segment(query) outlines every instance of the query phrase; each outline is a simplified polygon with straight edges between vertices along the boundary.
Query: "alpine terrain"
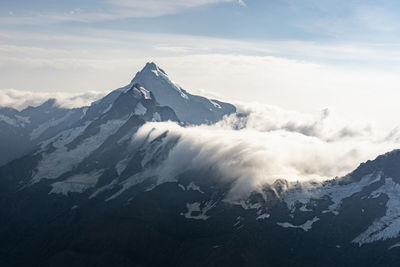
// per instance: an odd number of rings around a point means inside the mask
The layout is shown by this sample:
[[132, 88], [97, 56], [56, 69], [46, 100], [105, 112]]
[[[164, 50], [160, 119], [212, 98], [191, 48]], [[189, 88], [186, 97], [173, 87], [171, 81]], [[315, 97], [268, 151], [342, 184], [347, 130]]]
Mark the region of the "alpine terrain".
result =
[[169, 79], [165, 71], [153, 63], [148, 63], [127, 86], [117, 89], [89, 106], [75, 109], [59, 108], [55, 100], [50, 100], [37, 107], [29, 107], [21, 111], [5, 107], [0, 110], [0, 255], [0, 266], [294, 266], [398, 266], [400, 259], [400, 151], [396, 150], [364, 163], [347, 175], [323, 182], [289, 182], [282, 177], [243, 198], [231, 198], [230, 193], [236, 182], [235, 176], [227, 180], [215, 166], [184, 166], [178, 171], [171, 171], [168, 157], [182, 140], [168, 131], [160, 132], [150, 131], [146, 136], [136, 134], [144, 124], [172, 121], [182, 126], [217, 123], [225, 116], [236, 112], [235, 106], [216, 100], [190, 94]]

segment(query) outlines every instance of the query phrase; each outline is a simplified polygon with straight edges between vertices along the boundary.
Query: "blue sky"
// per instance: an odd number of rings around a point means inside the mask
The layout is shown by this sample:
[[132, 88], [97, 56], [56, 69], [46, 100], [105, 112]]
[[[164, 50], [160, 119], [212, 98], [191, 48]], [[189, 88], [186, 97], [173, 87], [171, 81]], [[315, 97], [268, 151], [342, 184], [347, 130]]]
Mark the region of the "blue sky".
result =
[[[329, 106], [346, 115], [351, 114], [357, 119], [366, 116], [377, 123], [400, 111], [396, 99], [400, 98], [399, 84], [400, 42], [400, 2], [391, 0], [376, 1], [336, 0], [321, 1], [315, 0], [242, 0], [154, 0], [52, 1], [2, 0], [0, 4], [0, 91], [15, 90], [35, 92], [58, 92], [73, 93], [89, 91], [107, 91], [125, 85], [147, 61], [155, 61], [169, 73], [171, 77], [189, 91], [218, 96], [223, 99], [233, 101], [254, 101], [306, 112], [314, 112]], [[384, 124], [398, 124], [395, 118]]]

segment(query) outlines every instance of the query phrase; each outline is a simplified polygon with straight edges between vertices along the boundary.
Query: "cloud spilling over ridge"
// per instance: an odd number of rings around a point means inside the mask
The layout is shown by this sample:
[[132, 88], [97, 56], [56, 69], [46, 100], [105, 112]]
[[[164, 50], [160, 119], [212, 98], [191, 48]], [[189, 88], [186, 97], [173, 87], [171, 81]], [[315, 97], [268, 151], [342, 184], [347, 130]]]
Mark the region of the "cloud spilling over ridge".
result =
[[103, 92], [94, 92], [96, 91], [86, 92], [81, 94], [77, 93], [45, 92], [40, 92], [26, 91], [11, 89], [4, 90], [0, 90], [0, 107], [11, 107], [20, 110], [28, 106], [37, 106], [49, 99], [52, 98], [56, 99], [58, 104], [62, 107], [71, 108], [86, 106], [102, 97], [107, 93]]
[[235, 181], [234, 186], [231, 190], [230, 197], [235, 198], [246, 196], [252, 191], [258, 189], [263, 185], [273, 183], [276, 179], [283, 178], [290, 181], [323, 180], [345, 175], [353, 170], [362, 162], [398, 147], [398, 132], [394, 131], [389, 135], [375, 133], [369, 126], [347, 125], [333, 118], [327, 109], [316, 116], [295, 113], [268, 106], [249, 105], [238, 107], [246, 116], [231, 115], [215, 125], [206, 125], [187, 127], [183, 127], [171, 122], [163, 123], [148, 123], [141, 127], [136, 135], [136, 140], [140, 140], [150, 134], [150, 139], [155, 138], [168, 130], [168, 134], [163, 143], [179, 138], [178, 143], [170, 153], [168, 157], [156, 171], [160, 179], [170, 180], [178, 174], [188, 169], [205, 168], [215, 168], [226, 179], [231, 179]]

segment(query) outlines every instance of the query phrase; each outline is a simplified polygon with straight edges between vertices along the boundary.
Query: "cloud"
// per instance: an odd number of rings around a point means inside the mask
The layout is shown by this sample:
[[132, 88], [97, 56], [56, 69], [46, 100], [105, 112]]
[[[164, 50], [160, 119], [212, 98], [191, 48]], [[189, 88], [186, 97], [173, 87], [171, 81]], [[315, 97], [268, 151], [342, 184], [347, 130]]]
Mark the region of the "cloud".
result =
[[151, 141], [165, 132], [169, 133], [161, 145], [178, 139], [177, 144], [170, 152], [166, 160], [153, 171], [161, 181], [173, 180], [177, 175], [191, 169], [215, 169], [222, 178], [234, 182], [228, 198], [233, 201], [246, 197], [253, 191], [258, 190], [266, 184], [271, 184], [277, 179], [286, 179], [290, 181], [305, 181], [314, 180], [319, 181], [345, 175], [356, 168], [362, 162], [374, 158], [378, 155], [399, 147], [393, 135], [398, 136], [398, 132], [393, 132], [390, 139], [371, 130], [365, 130], [365, 125], [358, 126], [334, 120], [331, 114], [325, 109], [315, 117], [268, 106], [249, 105], [238, 108], [246, 113], [246, 117], [233, 115], [214, 125], [206, 125], [187, 127], [183, 127], [171, 122], [161, 123], [148, 123], [141, 127], [134, 137], [132, 142], [139, 142], [149, 135]]
[[68, 21], [83, 22], [92, 22], [112, 20], [128, 18], [155, 17], [166, 15], [179, 13], [185, 10], [202, 6], [224, 3], [236, 3], [241, 6], [247, 6], [242, 0], [170, 0], [166, 1], [162, 0], [105, 0], [101, 1], [91, 1], [91, 6], [87, 8], [76, 8], [74, 3], [71, 4], [65, 3], [62, 9], [49, 11], [42, 7], [37, 8], [24, 15], [9, 14], [9, 16], [0, 17], [0, 22], [4, 25], [37, 24], [48, 24]]
[[106, 92], [88, 92], [77, 94], [72, 93], [52, 92], [47, 92], [25, 91], [10, 89], [6, 89], [4, 90], [0, 90], [0, 107], [11, 107], [20, 110], [28, 106], [37, 106], [49, 99], [52, 98], [56, 99], [58, 104], [62, 107], [70, 108], [86, 106], [104, 96]]

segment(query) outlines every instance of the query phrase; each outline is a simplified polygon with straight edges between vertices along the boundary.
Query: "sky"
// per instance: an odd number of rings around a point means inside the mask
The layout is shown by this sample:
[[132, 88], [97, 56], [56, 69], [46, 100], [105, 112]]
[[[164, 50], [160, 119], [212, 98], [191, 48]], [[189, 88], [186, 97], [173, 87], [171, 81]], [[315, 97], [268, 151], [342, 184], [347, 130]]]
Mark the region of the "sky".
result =
[[0, 5], [0, 103], [6, 103], [5, 98], [31, 96], [35, 94], [80, 94], [89, 92], [100, 94], [128, 84], [135, 74], [149, 61], [154, 61], [167, 72], [172, 79], [188, 91], [234, 102], [255, 102], [307, 113], [316, 113], [326, 108], [332, 109], [340, 115], [353, 120], [370, 122], [380, 127], [390, 129], [400, 125], [399, 112], [400, 86], [400, 2], [393, 0], [371, 1], [345, 0], [169, 0], [73, 0], [69, 1], [49, 0], [1, 0]]

